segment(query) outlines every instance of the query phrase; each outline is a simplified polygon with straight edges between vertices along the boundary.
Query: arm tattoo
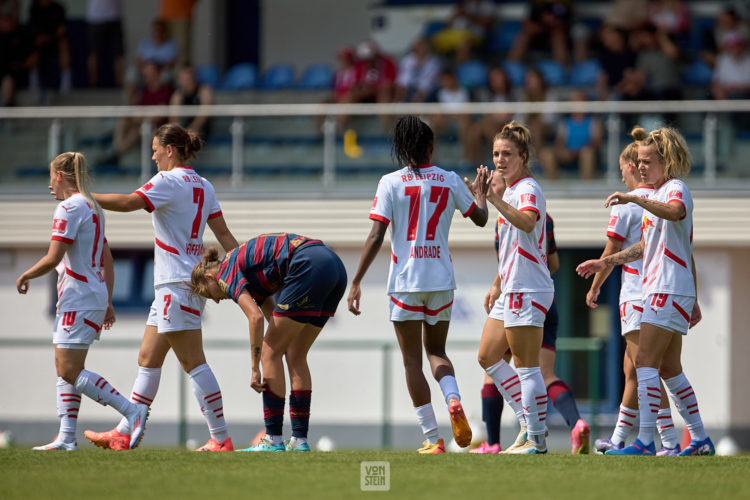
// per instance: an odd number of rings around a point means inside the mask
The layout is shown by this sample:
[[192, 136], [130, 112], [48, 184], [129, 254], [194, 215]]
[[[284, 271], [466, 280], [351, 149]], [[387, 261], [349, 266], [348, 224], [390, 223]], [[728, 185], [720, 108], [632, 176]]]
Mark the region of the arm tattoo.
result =
[[606, 265], [611, 266], [619, 265], [640, 259], [643, 255], [643, 248], [640, 242], [639, 242], [624, 250], [615, 254], [606, 257], [602, 260]]
[[255, 358], [259, 358], [261, 353], [261, 348], [259, 347], [253, 347], [253, 357]]

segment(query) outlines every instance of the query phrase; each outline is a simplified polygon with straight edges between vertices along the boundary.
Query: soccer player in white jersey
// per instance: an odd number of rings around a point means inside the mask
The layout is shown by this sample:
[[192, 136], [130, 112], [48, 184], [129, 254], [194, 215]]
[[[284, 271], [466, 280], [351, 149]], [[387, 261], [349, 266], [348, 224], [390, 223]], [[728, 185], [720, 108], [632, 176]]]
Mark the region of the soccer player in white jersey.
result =
[[89, 193], [86, 163], [82, 154], [68, 152], [57, 156], [50, 164], [50, 192], [57, 200], [61, 200], [54, 213], [52, 236], [47, 254], [17, 279], [16, 286], [19, 293], [26, 294], [31, 280], [58, 268], [58, 299], [53, 338], [57, 376], [57, 411], [61, 421], [58, 435], [52, 443], [32, 448], [36, 450], [76, 450], [76, 425], [82, 394], [105, 406], [110, 405], [123, 415], [133, 431], [123, 445], [125, 449], [136, 448], [142, 438], [148, 414], [148, 406], [127, 400], [102, 377], [84, 368], [89, 346], [98, 339], [102, 328], [109, 329], [115, 320], [111, 297], [114, 281], [112, 256], [104, 234], [104, 219], [101, 209]]
[[[197, 135], [176, 124], [166, 124], [157, 130], [152, 142], [153, 156], [158, 172], [151, 180], [131, 194], [93, 194], [104, 209], [126, 212], [144, 209], [151, 213], [155, 236], [154, 282], [155, 298], [150, 310], [138, 358], [138, 373], [131, 392], [131, 400], [151, 405], [157, 392], [163, 361], [171, 348], [191, 380], [194, 393], [208, 426], [211, 436], [207, 443], [195, 451], [232, 451], [233, 445], [225, 424], [221, 391], [214, 375], [205, 358], [202, 345], [201, 316], [206, 299], [191, 293], [188, 285], [193, 267], [201, 260], [204, 251], [203, 232], [207, 223], [226, 252], [239, 245], [227, 227], [211, 183], [186, 164], [203, 145]], [[132, 429], [124, 418], [115, 429], [105, 432], [86, 431], [85, 436], [99, 447], [122, 450], [122, 444]]]
[[[469, 180], [433, 165], [434, 135], [430, 127], [415, 116], [405, 116], [398, 120], [393, 133], [393, 149], [396, 160], [404, 167], [381, 178], [370, 214], [373, 224], [364, 246], [357, 271], [353, 279], [348, 299], [348, 308], [353, 314], [360, 315], [361, 281], [382, 245], [386, 229], [390, 228], [391, 246], [391, 262], [388, 283], [388, 293], [390, 297], [390, 315], [402, 353], [408, 389], [422, 430], [426, 439], [418, 452], [424, 454], [445, 453], [444, 441], [439, 435], [428, 383], [422, 372], [422, 341], [434, 376], [439, 383], [449, 410], [454, 438], [461, 448], [471, 443], [471, 431], [463, 410], [452, 364], [445, 351], [454, 293], [456, 287], [448, 242], [448, 236], [454, 211], [458, 211], [480, 227], [486, 225], [488, 213], [482, 186], [486, 184], [486, 172], [479, 172], [470, 191]], [[471, 191], [479, 193], [475, 201]]]
[[682, 336], [702, 318], [698, 307], [695, 268], [692, 252], [693, 225], [692, 221], [693, 201], [686, 184], [677, 177], [685, 177], [690, 170], [689, 153], [685, 140], [677, 130], [666, 126], [649, 132], [638, 148], [638, 163], [643, 182], [654, 187], [654, 193], [648, 198], [642, 198], [634, 194], [615, 192], [606, 199], [605, 206], [633, 203], [643, 208], [642, 238], [638, 243], [622, 251], [604, 258], [586, 261], [578, 266], [577, 273], [585, 278], [610, 266], [629, 263], [643, 257], [643, 292], [644, 308], [635, 362], [637, 375], [640, 424], [638, 438], [630, 445], [620, 450], [610, 449], [605, 454], [622, 455], [655, 455], [654, 434], [661, 395], [659, 380], [660, 374], [672, 400], [685, 421], [691, 436], [691, 442], [679, 455], [714, 455], [714, 446], [704, 429], [694, 390], [682, 370], [681, 360]]
[[[554, 299], [554, 287], [547, 265], [545, 220], [546, 212], [546, 201], [540, 186], [531, 176], [529, 168], [531, 138], [528, 128], [514, 121], [505, 125], [493, 140], [493, 161], [495, 166], [487, 193], [487, 200], [499, 210], [498, 225], [498, 272], [486, 300], [492, 306], [483, 330], [477, 359], [519, 419], [522, 429], [514, 444], [501, 453], [528, 454], [541, 454], [547, 452], [545, 435], [546, 429], [547, 391], [540, 367], [540, 354], [545, 316]], [[516, 371], [502, 357], [509, 348], [513, 357]]]
[[[603, 454], [610, 449], [622, 449], [627, 438], [635, 424], [638, 413], [637, 382], [634, 360], [636, 356], [643, 308], [642, 283], [642, 260], [638, 260], [622, 266], [621, 274], [621, 287], [619, 299], [619, 308], [621, 323], [621, 333], [628, 345], [623, 360], [623, 368], [625, 375], [625, 385], [614, 431], [610, 438], [596, 440], [595, 445], [596, 450]], [[616, 205], [612, 206], [607, 232], [607, 242], [601, 258], [617, 253], [623, 248], [627, 248], [640, 241], [643, 209], [636, 204]], [[646, 133], [644, 129], [637, 127], [631, 132], [635, 141], [626, 146], [619, 158], [619, 164], [622, 175], [622, 180], [630, 193], [645, 199], [653, 193], [653, 187], [642, 182], [641, 175], [637, 169], [639, 141], [645, 139]], [[660, 456], [673, 456], [681, 452], [671, 413], [668, 398], [662, 384], [662, 396], [657, 419], [657, 427], [661, 441], [661, 448], [655, 453]], [[608, 267], [596, 274], [586, 298], [587, 305], [592, 308], [596, 308], [601, 287], [613, 268]]]

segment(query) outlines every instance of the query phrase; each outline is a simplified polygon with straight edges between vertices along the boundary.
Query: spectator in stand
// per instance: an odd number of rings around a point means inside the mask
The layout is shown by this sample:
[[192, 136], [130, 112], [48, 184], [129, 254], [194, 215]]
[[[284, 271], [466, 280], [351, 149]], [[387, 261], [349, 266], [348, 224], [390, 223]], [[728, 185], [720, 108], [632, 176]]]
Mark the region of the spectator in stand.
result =
[[143, 72], [143, 67], [150, 62], [156, 63], [161, 69], [161, 77], [164, 82], [173, 82], [173, 69], [177, 63], [178, 51], [175, 41], [168, 37], [166, 24], [158, 19], [152, 22], [151, 35], [140, 42], [136, 53], [135, 66], [129, 68], [126, 80], [129, 102], [137, 99], [138, 84], [143, 83], [138, 79]]
[[[558, 179], [558, 167], [577, 166], [581, 180], [588, 180], [593, 179], [596, 168], [597, 153], [602, 141], [602, 126], [599, 118], [584, 112], [575, 112], [564, 118], [558, 126], [553, 149], [543, 148], [540, 152], [540, 159], [547, 179]], [[571, 91], [570, 102], [586, 102], [587, 98], [585, 92], [579, 89]]]
[[192, 20], [194, 13], [194, 7], [198, 0], [160, 0], [159, 13], [159, 19], [164, 20], [169, 38], [175, 41], [178, 51], [176, 63], [178, 67], [189, 65], [191, 60], [191, 36]]
[[18, 5], [11, 3], [5, 3], [0, 6], [0, 86], [2, 94], [2, 106], [11, 106], [15, 104], [16, 89], [25, 87], [28, 82], [28, 69], [35, 65], [36, 53], [33, 49], [33, 40], [28, 30], [18, 23]]
[[[470, 102], [470, 95], [468, 91], [460, 85], [458, 78], [453, 69], [447, 68], [442, 70], [439, 80], [439, 87], [436, 94], [437, 102], [444, 104], [446, 108], [454, 108], [458, 105]], [[455, 122], [459, 139], [464, 143], [466, 134], [471, 119], [471, 115], [465, 114], [436, 114], [431, 117], [431, 127], [436, 134], [444, 132], [451, 124]]]
[[649, 23], [659, 31], [667, 34], [674, 40], [687, 38], [690, 28], [690, 17], [688, 8], [685, 2], [681, 0], [652, 0], [649, 5], [648, 14]]
[[[348, 102], [355, 103], [387, 103], [393, 101], [396, 76], [396, 65], [390, 57], [382, 53], [376, 43], [370, 39], [360, 43], [356, 49], [355, 76], [355, 84], [349, 95]], [[381, 123], [384, 130], [389, 128], [391, 117], [386, 115], [380, 115]], [[339, 123], [343, 126], [346, 121], [346, 117], [341, 116]]]
[[747, 48], [747, 39], [740, 31], [725, 33], [722, 45], [722, 50], [717, 58], [712, 85], [712, 94], [715, 99], [747, 99], [750, 95], [750, 55]]
[[124, 49], [121, 7], [121, 0], [88, 0], [86, 8], [86, 20], [88, 24], [88, 32], [89, 50], [88, 63], [89, 85], [95, 88], [100, 82], [100, 68], [105, 67], [111, 62], [113, 66], [114, 84], [118, 87], [122, 86], [124, 74]]
[[334, 81], [334, 89], [333, 102], [340, 103], [345, 102], [349, 102], [350, 98], [350, 94], [356, 83], [356, 72], [354, 62], [354, 50], [350, 47], [345, 47], [339, 51], [337, 55], [338, 67], [335, 74]]
[[430, 46], [426, 39], [418, 38], [413, 44], [410, 52], [400, 62], [396, 81], [395, 102], [423, 102], [434, 100], [434, 92], [438, 82], [441, 66], [440, 60], [431, 52]]
[[699, 54], [701, 59], [712, 68], [716, 66], [717, 59], [722, 48], [725, 35], [732, 32], [739, 32], [747, 41], [750, 37], [750, 31], [745, 23], [743, 23], [735, 8], [731, 6], [727, 6], [716, 15], [713, 29], [703, 33], [703, 49]]
[[[569, 43], [568, 39], [572, 14], [572, 0], [531, 0], [530, 5], [530, 15], [523, 23], [521, 29], [515, 38], [508, 54], [508, 60], [520, 62], [524, 60], [529, 48], [549, 50], [556, 61], [563, 66], [567, 66], [569, 61]], [[532, 137], [535, 137], [532, 129]]]
[[600, 100], [618, 99], [622, 92], [625, 84], [624, 79], [626, 70], [634, 68], [636, 61], [636, 55], [628, 45], [627, 35], [625, 31], [612, 25], [605, 25], [599, 30], [601, 46], [599, 53], [599, 61], [601, 68], [597, 80], [597, 95]]
[[450, 17], [446, 22], [444, 28], [433, 35], [432, 44], [436, 51], [442, 54], [455, 54], [455, 63], [459, 64], [471, 60], [472, 50], [480, 49], [484, 44], [491, 30], [496, 18], [496, 7], [495, 2], [488, 0], [458, 0]]
[[[551, 113], [542, 114], [535, 113], [521, 117], [528, 127], [531, 132], [531, 138], [534, 151], [541, 151], [546, 141], [552, 137], [556, 129], [559, 115]], [[553, 89], [548, 89], [547, 85], [542, 74], [536, 68], [530, 68], [526, 70], [524, 86], [520, 101], [535, 102], [554, 101], [558, 100], [558, 93]]]
[[[170, 100], [170, 104], [175, 106], [190, 105], [208, 105], [213, 104], [213, 92], [211, 86], [206, 84], [199, 85], [197, 79], [194, 68], [190, 66], [185, 66], [178, 71], [177, 83], [177, 87]], [[199, 135], [204, 137], [208, 134], [209, 124], [209, 116], [202, 114], [191, 117], [180, 117], [174, 116], [169, 119], [172, 123], [178, 123], [185, 128]]]
[[[37, 53], [36, 65], [32, 70], [30, 76], [30, 86], [43, 90], [56, 89], [65, 92], [70, 90], [72, 86], [72, 79], [65, 9], [61, 4], [52, 0], [34, 0], [31, 5], [28, 25], [34, 39], [34, 46]], [[46, 96], [42, 95], [43, 101]]]
[[612, 0], [609, 4], [609, 8], [603, 19], [603, 24], [623, 31], [627, 37], [630, 32], [641, 28], [647, 24], [648, 20], [648, 0]]
[[[491, 144], [492, 140], [513, 117], [511, 113], [502, 112], [500, 113], [485, 114], [477, 121], [468, 126], [466, 135], [464, 155], [471, 164], [483, 164], [484, 144]], [[505, 70], [500, 67], [492, 67], [488, 73], [488, 83], [487, 88], [483, 88], [478, 91], [476, 100], [480, 102], [499, 103], [514, 101], [511, 82]]]
[[[172, 91], [172, 86], [162, 81], [160, 72], [161, 68], [156, 62], [150, 61], [143, 64], [142, 77], [144, 85], [136, 102], [131, 103], [137, 105], [164, 105], [169, 104]], [[138, 143], [140, 139], [140, 127], [144, 118], [136, 117], [127, 117], [119, 119], [115, 128], [113, 145], [118, 156], [123, 155]], [[155, 129], [167, 122], [167, 117], [151, 117], [152, 127]]]

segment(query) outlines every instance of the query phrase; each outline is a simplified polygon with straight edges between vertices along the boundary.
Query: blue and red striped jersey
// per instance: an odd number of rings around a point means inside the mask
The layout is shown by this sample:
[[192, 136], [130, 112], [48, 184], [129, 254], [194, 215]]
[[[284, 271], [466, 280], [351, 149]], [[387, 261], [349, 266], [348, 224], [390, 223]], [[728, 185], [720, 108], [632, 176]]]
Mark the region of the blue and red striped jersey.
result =
[[258, 304], [262, 303], [266, 297], [273, 295], [283, 287], [293, 253], [302, 247], [313, 245], [323, 245], [322, 241], [291, 233], [275, 233], [259, 235], [255, 238], [251, 239], [229, 252], [222, 263], [217, 277], [219, 285], [224, 292], [236, 302], [242, 290], [246, 289]]

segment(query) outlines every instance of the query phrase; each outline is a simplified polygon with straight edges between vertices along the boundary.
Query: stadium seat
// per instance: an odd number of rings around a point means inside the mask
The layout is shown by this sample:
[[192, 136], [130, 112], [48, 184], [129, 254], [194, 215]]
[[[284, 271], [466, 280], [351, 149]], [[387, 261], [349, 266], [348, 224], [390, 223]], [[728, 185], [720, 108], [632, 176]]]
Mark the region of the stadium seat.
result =
[[327, 64], [314, 64], [307, 67], [300, 77], [296, 87], [303, 89], [311, 90], [324, 89], [330, 89], [333, 83], [334, 72]]
[[598, 61], [593, 59], [589, 59], [574, 64], [571, 69], [568, 75], [568, 84], [577, 87], [594, 86], [596, 83], [600, 69], [600, 65]]
[[686, 85], [705, 86], [711, 83], [713, 72], [711, 68], [701, 60], [695, 60], [682, 71], [682, 80]]
[[488, 70], [486, 65], [479, 61], [470, 61], [465, 63], [458, 65], [456, 69], [456, 73], [460, 84], [468, 89], [472, 89], [478, 87], [487, 85], [487, 76]]
[[490, 35], [487, 47], [490, 52], [497, 53], [504, 53], [508, 51], [521, 27], [521, 22], [517, 20], [507, 20], [505, 21], [496, 23]]
[[546, 83], [551, 86], [561, 86], [566, 84], [566, 72], [563, 66], [562, 66], [557, 62], [551, 59], [547, 59], [538, 62], [536, 67], [542, 75]]
[[251, 63], [238, 63], [227, 71], [222, 84], [221, 88], [225, 90], [246, 90], [253, 89], [255, 86], [257, 75], [257, 71], [255, 65]]
[[432, 21], [425, 24], [422, 35], [426, 38], [430, 38], [433, 35], [441, 30], [445, 27], [445, 22], [441, 21]]
[[511, 61], [504, 61], [502, 64], [503, 69], [505, 70], [513, 86], [523, 86], [525, 79], [525, 67], [522, 63]]
[[215, 88], [219, 86], [220, 80], [220, 72], [217, 66], [210, 64], [206, 64], [197, 66], [195, 70], [197, 79], [199, 84], [206, 84], [211, 86]]
[[265, 90], [281, 90], [291, 88], [294, 82], [294, 68], [288, 64], [277, 64], [269, 67], [263, 74], [258, 87]]

